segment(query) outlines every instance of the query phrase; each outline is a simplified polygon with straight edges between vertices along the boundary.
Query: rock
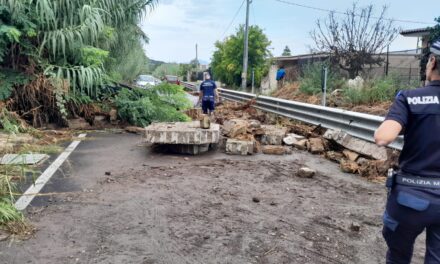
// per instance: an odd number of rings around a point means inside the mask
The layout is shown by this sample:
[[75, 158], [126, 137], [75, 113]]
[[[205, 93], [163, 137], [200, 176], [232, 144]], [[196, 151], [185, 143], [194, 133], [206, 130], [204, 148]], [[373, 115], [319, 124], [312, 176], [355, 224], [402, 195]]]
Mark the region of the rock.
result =
[[289, 150], [288, 150], [289, 148], [283, 146], [277, 145], [266, 145], [262, 146], [262, 151], [264, 154], [273, 155], [281, 155], [288, 154]]
[[231, 119], [233, 120], [228, 120], [224, 122], [223, 129], [223, 134], [228, 137], [231, 138], [236, 138], [237, 136], [246, 134], [249, 124], [247, 121], [239, 119]]
[[351, 151], [347, 149], [343, 151], [343, 155], [348, 159], [351, 161], [356, 161], [359, 157], [360, 155], [358, 153]]
[[118, 117], [117, 110], [115, 109], [111, 109], [109, 113], [109, 118], [111, 122], [117, 121]]
[[326, 130], [328, 131], [324, 134], [324, 138], [334, 141], [340, 145], [348, 149], [361, 154], [362, 155], [378, 160], [388, 160], [389, 154], [385, 147], [380, 147], [374, 144], [354, 137], [342, 131], [338, 130]]
[[129, 127], [125, 127], [125, 131], [130, 132], [128, 133], [140, 134], [141, 134], [141, 135], [145, 133], [145, 128], [132, 126], [127, 126]]
[[264, 134], [262, 135], [261, 142], [264, 145], [282, 145], [284, 137], [285, 137], [287, 133], [287, 129], [286, 127], [282, 127], [271, 125], [264, 125], [261, 127], [264, 131]]
[[184, 158], [185, 161], [189, 161], [189, 158], [187, 157]]
[[226, 153], [232, 155], [252, 155], [254, 150], [254, 142], [252, 141], [248, 141], [232, 139], [228, 139], [226, 143]]
[[310, 140], [309, 138], [310, 148], [310, 152], [314, 154], [318, 154], [324, 152], [325, 150], [324, 143], [322, 139], [320, 138], [311, 138]]
[[210, 119], [208, 115], [203, 115], [203, 116], [200, 121], [200, 127], [204, 129], [209, 129], [211, 124], [211, 123]]
[[360, 168], [358, 164], [356, 162], [344, 159], [342, 161], [341, 159], [340, 167], [343, 172], [356, 174], [357, 173], [358, 173]]
[[358, 158], [357, 161], [358, 165], [362, 167], [362, 166], [367, 165], [370, 161], [368, 159], [364, 158], [360, 157], [362, 158]]
[[104, 173], [106, 174], [104, 175], [110, 176], [111, 174], [112, 173], [108, 171]]
[[355, 222], [353, 222], [350, 227], [351, 230], [355, 232], [359, 232], [361, 228], [361, 225], [359, 223]]
[[328, 159], [335, 162], [340, 163], [341, 161], [344, 157], [344, 155], [342, 153], [333, 151], [327, 151], [325, 155], [327, 159]]
[[68, 122], [68, 126], [70, 129], [77, 130], [85, 130], [92, 129], [92, 126], [83, 118], [78, 118], [74, 119], [69, 119]]
[[98, 127], [105, 127], [103, 126], [107, 125], [107, 117], [102, 115], [98, 115], [94, 117], [94, 121], [93, 124]]
[[313, 178], [316, 173], [316, 171], [312, 169], [306, 167], [302, 167], [302, 169], [301, 167], [297, 173], [297, 176], [301, 178]]
[[306, 138], [300, 135], [294, 134], [288, 134], [283, 140], [284, 144], [291, 146], [292, 146], [300, 141], [305, 139]]
[[309, 140], [305, 139], [301, 140], [300, 140], [292, 145], [294, 146], [294, 147], [301, 150], [306, 150], [310, 148], [310, 144]]
[[254, 203], [259, 203], [260, 201], [260, 199], [256, 197], [253, 197], [252, 200]]
[[251, 120], [247, 121], [249, 122], [249, 128], [254, 129], [262, 128], [261, 127], [261, 122], [257, 120]]

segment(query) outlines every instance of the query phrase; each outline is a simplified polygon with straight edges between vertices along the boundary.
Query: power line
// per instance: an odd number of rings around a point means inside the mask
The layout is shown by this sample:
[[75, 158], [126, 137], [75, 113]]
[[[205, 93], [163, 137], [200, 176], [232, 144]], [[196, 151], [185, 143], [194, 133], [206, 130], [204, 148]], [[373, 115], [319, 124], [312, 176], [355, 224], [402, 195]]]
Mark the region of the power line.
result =
[[[275, 1], [286, 4], [305, 8], [315, 10], [331, 13], [341, 14], [343, 15], [347, 15], [347, 13], [345, 12], [338, 11], [315, 7], [297, 3], [284, 0], [275, 0]], [[407, 20], [403, 20], [387, 18], [373, 17], [370, 18], [377, 19], [382, 19], [388, 21], [393, 21], [400, 22], [418, 24], [422, 24], [431, 25], [434, 23], [423, 22], [419, 21]], [[360, 17], [362, 17], [362, 15], [356, 14], [355, 15], [355, 16]]]
[[241, 4], [236, 13], [231, 21], [228, 26], [223, 33], [220, 39], [224, 39], [223, 38], [232, 25], [239, 14], [244, 5], [244, 4], [246, 0], [243, 0]]

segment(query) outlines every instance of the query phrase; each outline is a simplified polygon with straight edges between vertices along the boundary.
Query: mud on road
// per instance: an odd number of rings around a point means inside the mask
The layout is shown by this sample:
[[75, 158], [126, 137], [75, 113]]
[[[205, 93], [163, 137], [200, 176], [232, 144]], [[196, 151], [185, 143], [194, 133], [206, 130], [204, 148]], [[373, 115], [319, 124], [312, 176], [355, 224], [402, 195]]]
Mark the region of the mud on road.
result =
[[[56, 196], [47, 207], [34, 207], [27, 212], [39, 230], [34, 238], [27, 241], [0, 242], [0, 263], [210, 263], [384, 263], [385, 245], [381, 237], [382, 215], [386, 194], [381, 185], [368, 182], [358, 176], [340, 173], [337, 165], [305, 152], [297, 151], [290, 155], [281, 157], [262, 155], [247, 157], [227, 156], [221, 153], [212, 153], [202, 157], [183, 157], [149, 153], [144, 162], [129, 167], [113, 165], [111, 173], [87, 175], [87, 180], [80, 181], [84, 191], [66, 196]], [[297, 170], [304, 164], [319, 171], [312, 180], [296, 177]], [[145, 151], [144, 146], [135, 146], [138, 142], [134, 139], [129, 141], [138, 153]], [[127, 142], [110, 138], [104, 139], [117, 145]]]

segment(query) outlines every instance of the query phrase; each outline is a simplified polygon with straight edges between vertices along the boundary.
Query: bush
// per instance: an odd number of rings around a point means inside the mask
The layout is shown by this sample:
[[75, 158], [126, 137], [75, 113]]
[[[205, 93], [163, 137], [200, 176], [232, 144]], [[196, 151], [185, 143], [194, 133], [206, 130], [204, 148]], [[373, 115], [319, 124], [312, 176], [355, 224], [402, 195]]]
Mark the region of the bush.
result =
[[[309, 64], [304, 67], [303, 72], [299, 78], [300, 86], [299, 90], [303, 93], [309, 95], [315, 95], [321, 93], [321, 83], [322, 67], [328, 64], [324, 62], [318, 62]], [[345, 81], [339, 75], [339, 74], [330, 67], [329, 67], [327, 79], [327, 91], [330, 92], [334, 90], [342, 87]]]
[[145, 126], [150, 124], [153, 122], [164, 122], [187, 121], [191, 119], [180, 111], [191, 108], [191, 103], [187, 98], [183, 88], [177, 85], [164, 83], [147, 90], [137, 88], [132, 90], [126, 89], [121, 90], [116, 97], [115, 102], [117, 106], [119, 117], [133, 125], [140, 126]]
[[388, 75], [390, 76], [375, 79], [367, 80], [362, 88], [358, 89], [345, 87], [343, 91], [344, 96], [348, 103], [355, 104], [370, 104], [389, 101], [393, 101], [396, 95], [399, 90], [404, 90], [417, 87], [417, 83], [412, 83], [404, 82], [399, 76], [395, 74]]

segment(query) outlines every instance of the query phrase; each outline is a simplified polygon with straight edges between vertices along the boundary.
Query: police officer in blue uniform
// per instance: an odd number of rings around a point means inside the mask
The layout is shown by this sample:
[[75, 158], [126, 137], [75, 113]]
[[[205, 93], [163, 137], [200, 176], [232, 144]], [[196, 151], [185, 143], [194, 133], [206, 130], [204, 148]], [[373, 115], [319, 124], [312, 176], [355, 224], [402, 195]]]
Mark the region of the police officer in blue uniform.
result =
[[426, 245], [425, 264], [440, 264], [440, 259], [440, 38], [430, 48], [430, 52], [426, 75], [429, 84], [425, 87], [399, 92], [385, 120], [375, 133], [376, 144], [383, 146], [387, 145], [394, 141], [400, 133], [404, 135], [404, 145], [399, 160], [399, 170], [389, 176], [387, 183], [389, 190], [388, 200], [383, 218], [384, 223], [383, 235], [388, 246], [387, 259], [387, 264], [410, 264], [413, 253], [414, 243], [418, 235], [426, 229]]
[[211, 115], [214, 111], [215, 110], [215, 106], [216, 98], [218, 98], [218, 92], [217, 87], [214, 81], [211, 80], [211, 77], [209, 73], [205, 73], [205, 80], [200, 86], [200, 91], [199, 104], [201, 100], [203, 113]]

